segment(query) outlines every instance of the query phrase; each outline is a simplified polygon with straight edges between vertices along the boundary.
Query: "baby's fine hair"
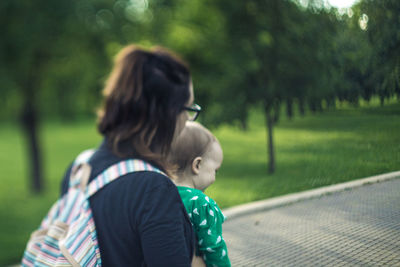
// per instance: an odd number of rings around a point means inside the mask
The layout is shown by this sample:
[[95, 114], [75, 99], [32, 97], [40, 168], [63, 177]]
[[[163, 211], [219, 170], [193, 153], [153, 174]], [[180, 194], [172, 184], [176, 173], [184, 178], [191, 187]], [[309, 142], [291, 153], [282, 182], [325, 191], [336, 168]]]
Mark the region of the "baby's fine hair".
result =
[[199, 123], [190, 121], [187, 121], [185, 126], [181, 133], [172, 144], [170, 153], [168, 157], [168, 161], [175, 166], [177, 172], [183, 172], [188, 166], [192, 164], [193, 160], [197, 157], [203, 156], [210, 147], [213, 142], [218, 142], [215, 136], [206, 128]]

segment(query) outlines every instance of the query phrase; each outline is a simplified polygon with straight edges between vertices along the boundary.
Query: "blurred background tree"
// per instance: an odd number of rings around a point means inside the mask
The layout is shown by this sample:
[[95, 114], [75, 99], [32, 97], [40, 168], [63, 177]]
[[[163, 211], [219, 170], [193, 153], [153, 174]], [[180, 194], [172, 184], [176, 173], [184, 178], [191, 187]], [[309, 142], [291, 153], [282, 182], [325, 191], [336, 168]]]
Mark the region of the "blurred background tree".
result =
[[0, 120], [19, 120], [27, 140], [27, 146], [31, 160], [31, 182], [33, 190], [40, 191], [43, 185], [40, 143], [40, 121], [52, 119], [67, 121], [76, 120], [93, 115], [99, 103], [103, 82], [110, 69], [112, 58], [123, 45], [137, 43], [146, 47], [156, 44], [163, 45], [180, 54], [190, 63], [196, 88], [196, 101], [204, 107], [203, 122], [209, 126], [224, 123], [238, 124], [242, 129], [246, 129], [249, 110], [260, 105], [265, 114], [269, 160], [268, 167], [269, 173], [275, 170], [273, 127], [279, 120], [283, 109], [290, 119], [296, 114], [304, 115], [306, 111], [319, 112], [336, 106], [337, 102], [347, 102], [357, 106], [361, 97], [367, 101], [377, 95], [382, 103], [395, 95], [400, 96], [400, 2], [396, 0], [361, 0], [351, 8], [339, 10], [330, 6], [324, 0], [277, 0], [265, 1], [257, 0], [239, 1], [217, 0], [170, 0], [67, 0], [53, 1], [47, 0], [27, 1], [2, 0], [0, 4], [0, 21], [2, 36], [0, 40], [0, 89], [2, 94]]
[[356, 7], [358, 14], [358, 22], [360, 26], [368, 34], [370, 45], [374, 48], [370, 50], [371, 63], [373, 67], [371, 86], [375, 87], [376, 93], [380, 98], [382, 106], [386, 99], [393, 97], [395, 95], [400, 96], [400, 5], [399, 1], [393, 0], [374, 1], [372, 0], [363, 0]]
[[[4, 106], [16, 111], [14, 117], [20, 120], [24, 132], [27, 139], [28, 149], [31, 159], [31, 168], [32, 186], [33, 190], [39, 192], [42, 188], [42, 178], [41, 154], [38, 133], [38, 127], [39, 117], [38, 110], [44, 81], [46, 80], [46, 72], [49, 67], [50, 59], [55, 57], [54, 52], [57, 46], [57, 40], [62, 34], [71, 12], [71, 7], [67, 1], [54, 2], [44, 1], [38, 1], [34, 3], [31, 1], [5, 1], [1, 3], [2, 32], [1, 51], [1, 80], [5, 82], [6, 86], [2, 86], [2, 90], [5, 94], [5, 101], [13, 101], [13, 103], [8, 103]], [[15, 96], [15, 99], [8, 99], [9, 96]]]

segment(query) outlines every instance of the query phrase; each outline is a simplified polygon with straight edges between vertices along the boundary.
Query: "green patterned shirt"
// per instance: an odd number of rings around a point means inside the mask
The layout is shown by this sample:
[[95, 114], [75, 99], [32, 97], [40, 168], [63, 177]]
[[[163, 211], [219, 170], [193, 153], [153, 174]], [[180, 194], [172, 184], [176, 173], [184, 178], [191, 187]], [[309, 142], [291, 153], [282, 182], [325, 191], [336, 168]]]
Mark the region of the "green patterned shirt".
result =
[[190, 218], [198, 240], [198, 248], [207, 266], [231, 266], [227, 253], [227, 249], [226, 244], [222, 236], [222, 224], [225, 219], [225, 217], [215, 201], [204, 194], [202, 191], [188, 187], [178, 186], [178, 190], [185, 207]]

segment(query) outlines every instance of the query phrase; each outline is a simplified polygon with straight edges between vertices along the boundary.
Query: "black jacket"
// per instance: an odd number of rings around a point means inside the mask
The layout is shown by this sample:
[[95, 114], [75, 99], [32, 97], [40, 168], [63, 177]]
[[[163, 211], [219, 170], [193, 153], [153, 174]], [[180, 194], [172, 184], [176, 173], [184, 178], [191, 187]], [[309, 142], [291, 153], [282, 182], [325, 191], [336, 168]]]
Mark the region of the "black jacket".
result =
[[[101, 256], [103, 266], [190, 266], [195, 246], [195, 238], [190, 221], [175, 185], [166, 176], [153, 172], [142, 171], [129, 174], [121, 177], [107, 185], [90, 198], [90, 203], [95, 223]], [[94, 153], [89, 162], [92, 167], [92, 171], [89, 182], [108, 167], [126, 158], [117, 157], [109, 149], [104, 141], [100, 148]], [[67, 192], [71, 166], [67, 171], [62, 183], [62, 195]]]

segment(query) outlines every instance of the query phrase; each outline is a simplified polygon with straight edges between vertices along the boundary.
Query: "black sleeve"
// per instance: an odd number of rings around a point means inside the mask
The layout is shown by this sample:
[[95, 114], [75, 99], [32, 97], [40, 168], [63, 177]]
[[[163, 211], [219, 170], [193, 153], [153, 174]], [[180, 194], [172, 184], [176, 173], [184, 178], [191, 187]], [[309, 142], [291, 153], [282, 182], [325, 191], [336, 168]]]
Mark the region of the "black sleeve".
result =
[[189, 225], [192, 234], [190, 222], [187, 221], [184, 213], [185, 211], [177, 189], [172, 183], [167, 183], [150, 191], [145, 194], [144, 204], [142, 214], [138, 222], [138, 228], [145, 261], [148, 266], [191, 266], [191, 258], [193, 254], [192, 250], [193, 246], [189, 245], [192, 241], [192, 236], [188, 236], [187, 228]]

